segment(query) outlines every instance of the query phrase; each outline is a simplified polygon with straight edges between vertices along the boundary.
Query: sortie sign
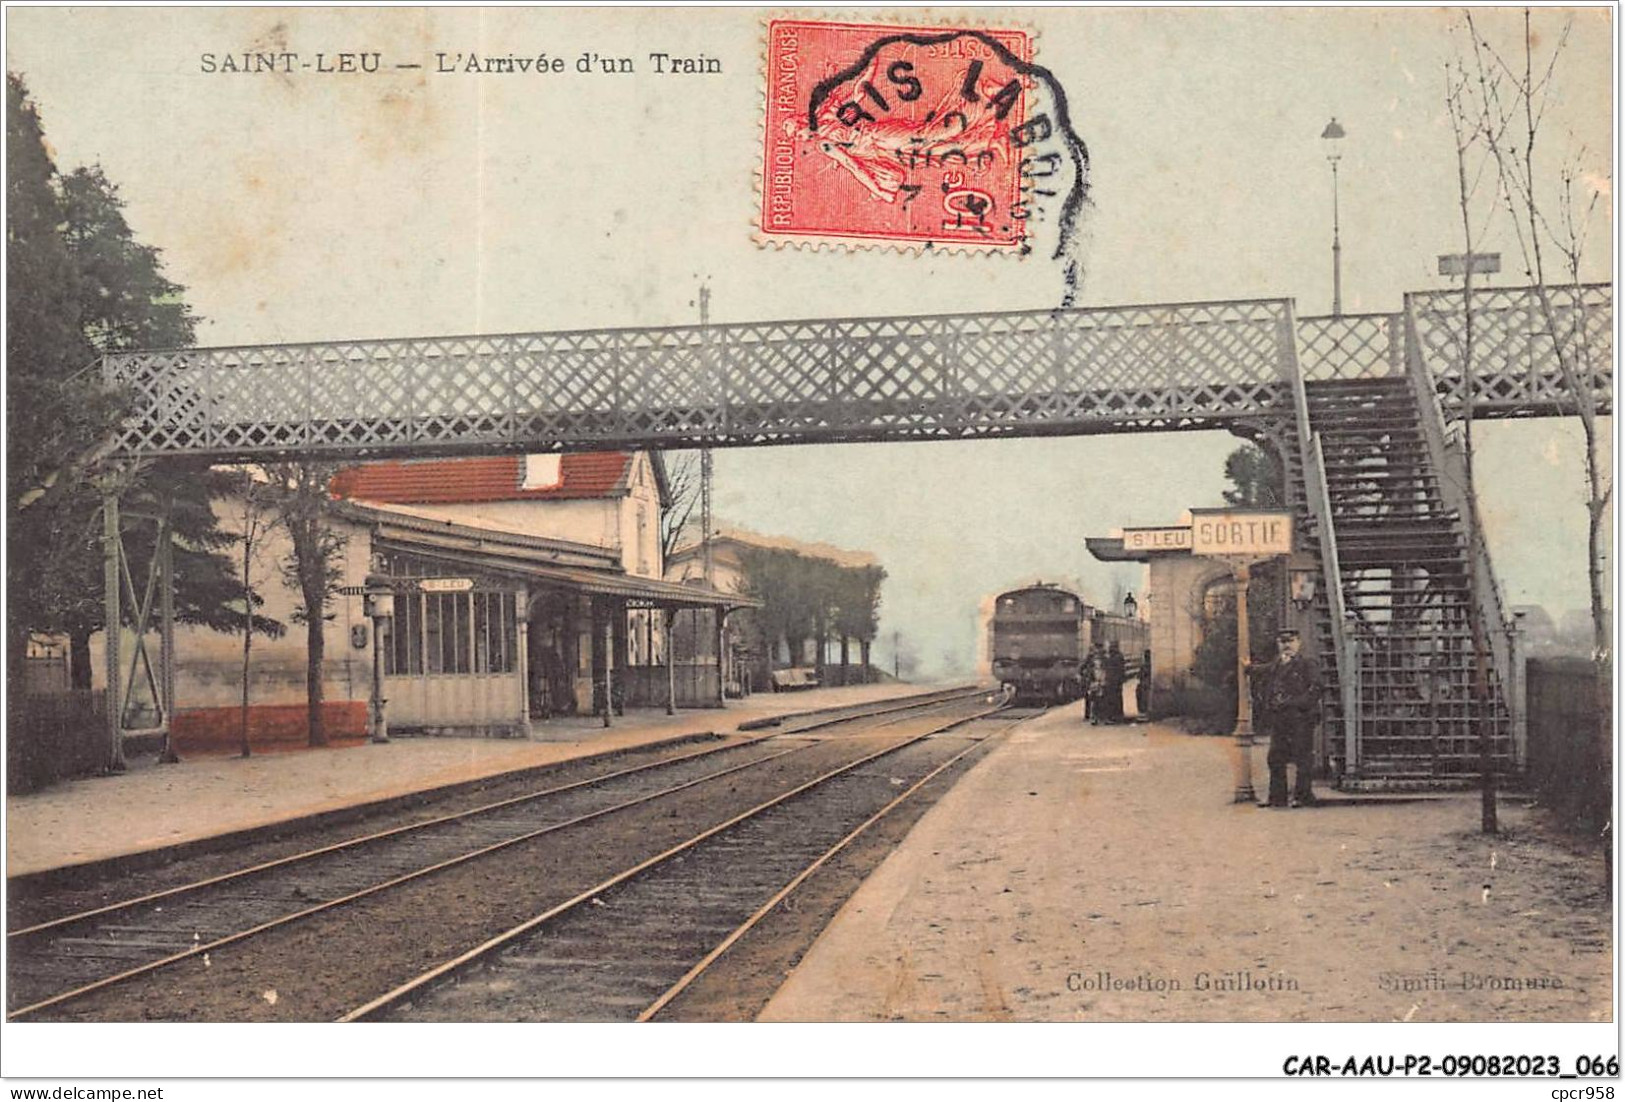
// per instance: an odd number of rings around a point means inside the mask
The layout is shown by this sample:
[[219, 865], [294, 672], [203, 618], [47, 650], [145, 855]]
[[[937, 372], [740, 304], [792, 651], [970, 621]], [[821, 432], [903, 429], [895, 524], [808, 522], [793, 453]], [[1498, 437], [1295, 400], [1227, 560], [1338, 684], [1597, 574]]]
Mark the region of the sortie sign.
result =
[[1192, 509], [1192, 553], [1200, 555], [1263, 557], [1292, 554], [1292, 519], [1289, 511], [1233, 510], [1202, 510]]

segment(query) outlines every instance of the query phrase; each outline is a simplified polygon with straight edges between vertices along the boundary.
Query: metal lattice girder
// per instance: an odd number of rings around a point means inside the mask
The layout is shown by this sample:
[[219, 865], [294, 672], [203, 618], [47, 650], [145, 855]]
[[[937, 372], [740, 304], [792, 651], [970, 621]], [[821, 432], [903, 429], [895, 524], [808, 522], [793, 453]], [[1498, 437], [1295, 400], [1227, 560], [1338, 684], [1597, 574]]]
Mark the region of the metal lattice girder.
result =
[[1034, 434], [1222, 424], [1280, 404], [1291, 362], [1286, 300], [1059, 311], [852, 319], [206, 349], [111, 355], [104, 360], [107, 379], [135, 395], [135, 409], [119, 444], [126, 456], [194, 456], [219, 462], [295, 454], [339, 458], [466, 451], [575, 449], [613, 445], [676, 446]]
[[1403, 376], [1405, 369], [1403, 354], [1403, 317], [1397, 314], [1342, 315], [1301, 318], [1298, 323], [1299, 356], [1305, 380], [1314, 382]]
[[[1289, 408], [1294, 359], [1311, 379], [1391, 376], [1400, 362], [1403, 314], [1302, 319], [1294, 343], [1289, 300], [1254, 300], [1050, 311], [823, 320], [140, 352], [105, 357], [106, 379], [133, 394], [135, 408], [118, 444], [123, 456], [190, 456], [220, 462], [298, 455], [349, 459], [390, 455], [969, 437], [1214, 427]], [[1550, 340], [1530, 339], [1533, 295], [1528, 289], [1486, 291], [1483, 318], [1475, 407], [1502, 416], [1561, 412]], [[1423, 355], [1446, 400], [1460, 401], [1460, 368], [1449, 352], [1459, 322], [1460, 297], [1442, 293], [1409, 296]], [[1610, 356], [1611, 290], [1586, 288], [1585, 333]], [[1597, 382], [1611, 397], [1611, 375]]]
[[[1547, 288], [1550, 320], [1536, 288], [1475, 288], [1473, 294], [1473, 416], [1573, 415], [1576, 403], [1563, 377], [1555, 347], [1565, 348], [1578, 375], [1589, 376], [1598, 414], [1611, 412], [1613, 365], [1613, 310], [1611, 285], [1592, 284]], [[1421, 354], [1447, 418], [1460, 418], [1466, 391], [1462, 368], [1465, 344], [1464, 313], [1461, 290], [1410, 294], [1406, 300]]]

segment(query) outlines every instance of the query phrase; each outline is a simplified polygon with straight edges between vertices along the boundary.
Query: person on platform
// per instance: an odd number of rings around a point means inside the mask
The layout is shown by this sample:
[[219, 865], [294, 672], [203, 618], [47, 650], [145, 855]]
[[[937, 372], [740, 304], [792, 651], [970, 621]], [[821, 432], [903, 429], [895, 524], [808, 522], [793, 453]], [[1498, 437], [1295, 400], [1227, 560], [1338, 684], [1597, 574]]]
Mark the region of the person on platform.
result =
[[1109, 644], [1105, 657], [1105, 673], [1103, 691], [1103, 722], [1116, 724], [1124, 722], [1123, 690], [1126, 678], [1126, 662], [1117, 641], [1113, 640]]
[[[1262, 702], [1258, 728], [1271, 736], [1267, 759], [1269, 776], [1268, 807], [1309, 806], [1316, 802], [1312, 789], [1313, 737], [1321, 706], [1321, 680], [1313, 661], [1301, 655], [1301, 638], [1296, 630], [1284, 629], [1277, 634], [1278, 656], [1274, 661], [1248, 666], [1249, 678], [1260, 691], [1255, 698]], [[1290, 802], [1288, 796], [1287, 765], [1296, 767]]]
[[1150, 697], [1150, 687], [1152, 675], [1151, 662], [1151, 653], [1150, 649], [1145, 649], [1142, 653], [1136, 684], [1136, 705], [1137, 719], [1143, 722], [1148, 718]]
[[1098, 725], [1101, 721], [1101, 705], [1104, 682], [1104, 650], [1098, 642], [1092, 645], [1082, 664], [1081, 673], [1084, 688], [1085, 706], [1085, 718], [1093, 725]]

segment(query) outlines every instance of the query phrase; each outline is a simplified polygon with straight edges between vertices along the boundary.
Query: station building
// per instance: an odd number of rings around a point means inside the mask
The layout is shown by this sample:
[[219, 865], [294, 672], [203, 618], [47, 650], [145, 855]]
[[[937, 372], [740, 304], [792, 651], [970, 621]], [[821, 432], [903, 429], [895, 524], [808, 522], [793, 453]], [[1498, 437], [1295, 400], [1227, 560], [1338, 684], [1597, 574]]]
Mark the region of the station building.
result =
[[[723, 680], [716, 666], [716, 646], [678, 661], [670, 644], [673, 617], [686, 613], [696, 629], [720, 635], [730, 612], [756, 603], [741, 595], [664, 580], [659, 521], [671, 498], [658, 453], [609, 452], [375, 462], [347, 469], [331, 480], [330, 524], [342, 543], [334, 559], [335, 589], [324, 628], [324, 725], [331, 739], [360, 738], [368, 732], [374, 653], [378, 654], [390, 733], [526, 735], [535, 721], [563, 715], [611, 716], [629, 707], [720, 707]], [[306, 727], [306, 628], [294, 621], [300, 596], [280, 566], [293, 555], [285, 532], [265, 526], [250, 566], [251, 582], [265, 603], [255, 611], [288, 626], [279, 638], [253, 637], [247, 667], [249, 728], [254, 745], [304, 740]], [[209, 746], [235, 746], [241, 733], [245, 668], [242, 637], [177, 624], [173, 737], [181, 753]], [[241, 534], [250, 516], [244, 495], [216, 502], [223, 529]], [[369, 618], [365, 592], [387, 585], [394, 613], [385, 621]], [[156, 698], [148, 677], [136, 677], [130, 706]]]
[[[1228, 706], [1229, 694], [1223, 687], [1206, 684], [1194, 671], [1195, 660], [1206, 633], [1224, 608], [1235, 604], [1236, 588], [1231, 564], [1219, 557], [1193, 555], [1188, 542], [1157, 544], [1116, 537], [1086, 537], [1086, 546], [1095, 559], [1105, 562], [1135, 562], [1147, 565], [1147, 583], [1141, 595], [1141, 606], [1148, 619], [1152, 664], [1151, 715], [1209, 715]], [[1255, 566], [1249, 599], [1260, 638], [1273, 638], [1273, 629], [1262, 625], [1265, 618], [1280, 615], [1285, 606], [1286, 571], [1271, 563]]]

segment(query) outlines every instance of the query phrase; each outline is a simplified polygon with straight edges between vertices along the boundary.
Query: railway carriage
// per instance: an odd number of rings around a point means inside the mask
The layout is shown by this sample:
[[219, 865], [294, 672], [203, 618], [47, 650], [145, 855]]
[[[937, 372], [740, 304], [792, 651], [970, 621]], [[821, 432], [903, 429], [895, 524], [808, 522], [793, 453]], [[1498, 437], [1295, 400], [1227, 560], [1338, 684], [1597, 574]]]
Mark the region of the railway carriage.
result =
[[1147, 624], [1139, 619], [1113, 614], [1087, 604], [1076, 594], [1052, 584], [1040, 584], [1006, 592], [996, 597], [990, 623], [992, 675], [1021, 703], [1063, 704], [1079, 698], [1084, 690], [1081, 665], [1095, 641], [1105, 645], [1115, 641], [1127, 659], [1131, 674], [1136, 671], [1148, 638]]

